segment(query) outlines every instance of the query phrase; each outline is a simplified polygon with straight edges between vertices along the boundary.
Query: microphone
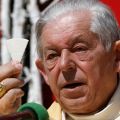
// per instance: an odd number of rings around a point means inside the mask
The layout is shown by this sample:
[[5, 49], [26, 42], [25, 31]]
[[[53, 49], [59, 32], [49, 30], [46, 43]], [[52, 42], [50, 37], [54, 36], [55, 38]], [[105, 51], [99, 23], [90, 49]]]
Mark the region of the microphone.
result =
[[49, 120], [49, 116], [47, 111], [45, 107], [39, 104], [31, 102], [32, 103], [28, 103], [24, 104], [21, 106], [20, 107], [17, 111], [17, 112], [12, 114], [0, 116], [0, 120]]

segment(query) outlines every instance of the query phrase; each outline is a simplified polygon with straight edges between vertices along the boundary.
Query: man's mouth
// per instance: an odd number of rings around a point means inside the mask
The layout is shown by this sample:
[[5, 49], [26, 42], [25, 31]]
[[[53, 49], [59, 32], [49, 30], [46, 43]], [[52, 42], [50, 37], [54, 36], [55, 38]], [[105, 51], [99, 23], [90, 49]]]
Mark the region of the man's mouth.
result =
[[78, 87], [83, 85], [85, 83], [70, 83], [72, 84], [68, 84], [64, 86], [64, 88], [71, 89]]
[[87, 84], [83, 81], [82, 82], [78, 81], [76, 82], [75, 80], [74, 82], [68, 83], [67, 82], [61, 90], [61, 95], [67, 98], [72, 98], [72, 99], [84, 96], [87, 90], [87, 86], [86, 88]]

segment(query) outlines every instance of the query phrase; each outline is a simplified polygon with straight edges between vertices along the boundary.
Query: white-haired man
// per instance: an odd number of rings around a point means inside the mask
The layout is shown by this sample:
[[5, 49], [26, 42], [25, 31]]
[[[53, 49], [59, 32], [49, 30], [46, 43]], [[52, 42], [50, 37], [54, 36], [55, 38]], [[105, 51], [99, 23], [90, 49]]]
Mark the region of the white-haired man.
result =
[[37, 23], [36, 27], [38, 47], [38, 51], [40, 55], [40, 59], [36, 60], [36, 64], [40, 72], [43, 76], [46, 82], [50, 87], [53, 93], [56, 98], [56, 100], [51, 106], [48, 110], [50, 116], [50, 120], [116, 120], [120, 119], [120, 93], [119, 77], [120, 65], [120, 45], [119, 28], [115, 19], [110, 9], [106, 6], [97, 0], [63, 0], [50, 8], [41, 16]]

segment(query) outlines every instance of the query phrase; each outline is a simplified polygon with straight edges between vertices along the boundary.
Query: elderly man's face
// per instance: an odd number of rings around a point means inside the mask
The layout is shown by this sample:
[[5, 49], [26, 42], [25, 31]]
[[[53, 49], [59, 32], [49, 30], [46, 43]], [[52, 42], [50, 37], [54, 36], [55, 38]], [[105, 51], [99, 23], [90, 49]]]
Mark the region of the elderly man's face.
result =
[[42, 34], [43, 56], [43, 63], [45, 71], [42, 71], [43, 76], [44, 76], [47, 83], [50, 87], [56, 98], [56, 99], [61, 105], [65, 111], [76, 114], [86, 114], [94, 112], [101, 109], [107, 103], [114, 91], [117, 83], [116, 76], [116, 67], [114, 51], [112, 50], [107, 52], [99, 40], [98, 36], [90, 31], [91, 15], [90, 13], [85, 11], [85, 12], [68, 13], [60, 16], [47, 24], [44, 28]]

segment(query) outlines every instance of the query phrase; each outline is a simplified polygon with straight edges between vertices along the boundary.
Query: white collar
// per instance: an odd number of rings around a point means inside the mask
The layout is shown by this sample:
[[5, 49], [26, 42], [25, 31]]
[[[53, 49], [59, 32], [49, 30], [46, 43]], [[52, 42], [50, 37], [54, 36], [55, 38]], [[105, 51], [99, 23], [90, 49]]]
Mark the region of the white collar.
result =
[[[119, 117], [117, 116], [120, 116], [120, 81], [118, 87], [113, 96], [108, 104], [104, 109], [97, 113], [93, 115], [83, 116], [81, 115], [77, 116], [70, 114], [68, 115], [74, 120], [120, 120], [120, 117], [119, 119], [115, 119]], [[65, 117], [64, 115], [62, 115], [64, 119]]]

